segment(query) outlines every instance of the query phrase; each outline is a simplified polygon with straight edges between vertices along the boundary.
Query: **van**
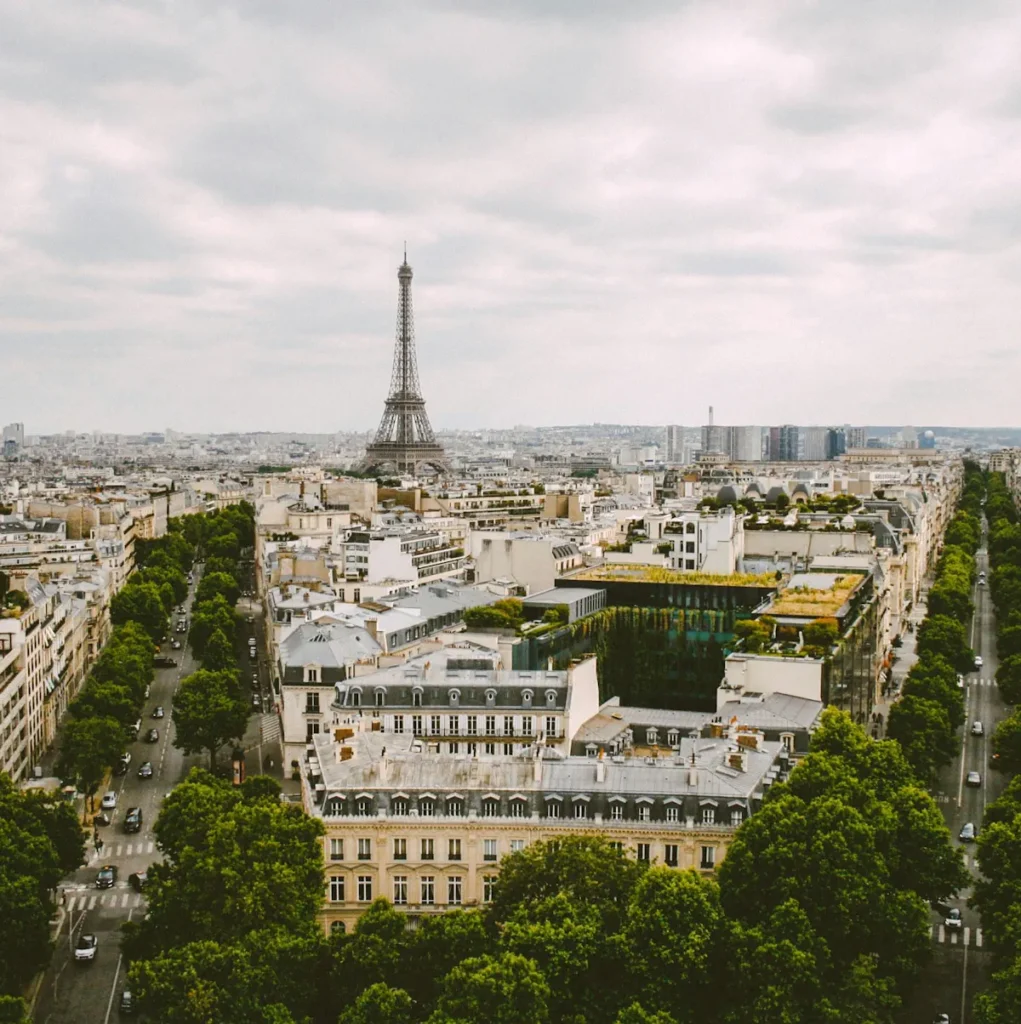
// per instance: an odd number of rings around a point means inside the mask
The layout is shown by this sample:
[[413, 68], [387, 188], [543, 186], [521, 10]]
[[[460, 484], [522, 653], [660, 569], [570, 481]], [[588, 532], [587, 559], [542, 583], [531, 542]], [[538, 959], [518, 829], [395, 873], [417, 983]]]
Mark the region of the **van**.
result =
[[138, 719], [131, 727], [131, 731], [133, 734], [133, 738], [137, 739], [141, 730], [143, 724], [141, 719]]

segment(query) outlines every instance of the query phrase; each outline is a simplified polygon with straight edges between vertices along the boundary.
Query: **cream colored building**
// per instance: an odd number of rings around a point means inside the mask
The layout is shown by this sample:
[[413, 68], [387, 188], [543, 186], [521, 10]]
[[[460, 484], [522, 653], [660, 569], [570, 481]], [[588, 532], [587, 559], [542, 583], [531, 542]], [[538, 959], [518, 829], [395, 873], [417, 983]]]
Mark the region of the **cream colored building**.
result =
[[304, 809], [323, 821], [326, 889], [322, 921], [326, 931], [350, 929], [373, 900], [381, 895], [414, 918], [490, 901], [502, 858], [535, 842], [580, 834], [601, 835], [638, 860], [710, 873], [720, 863], [739, 825], [760, 806], [764, 791], [787, 770], [788, 755], [780, 743], [767, 743], [755, 729], [733, 729], [721, 738], [685, 739], [655, 756], [576, 757], [548, 748], [542, 737], [516, 755], [488, 757], [432, 752], [427, 741], [408, 734], [382, 733], [363, 718], [353, 717], [334, 734], [313, 736], [302, 765]]

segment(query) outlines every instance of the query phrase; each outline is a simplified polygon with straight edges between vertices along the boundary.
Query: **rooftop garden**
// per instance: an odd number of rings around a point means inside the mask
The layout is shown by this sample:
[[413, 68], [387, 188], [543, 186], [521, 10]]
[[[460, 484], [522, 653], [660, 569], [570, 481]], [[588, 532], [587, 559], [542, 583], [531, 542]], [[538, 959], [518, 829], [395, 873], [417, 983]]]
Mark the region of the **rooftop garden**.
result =
[[847, 574], [836, 577], [832, 586], [824, 589], [804, 586], [788, 587], [776, 594], [768, 609], [770, 616], [791, 616], [815, 618], [834, 616], [849, 600], [854, 592], [866, 577], [861, 574]]
[[618, 582], [665, 583], [708, 586], [738, 586], [772, 588], [777, 585], [780, 576], [776, 573], [752, 574], [748, 573], [716, 574], [683, 571], [643, 564], [607, 564], [588, 568], [572, 576], [571, 580], [584, 580]]

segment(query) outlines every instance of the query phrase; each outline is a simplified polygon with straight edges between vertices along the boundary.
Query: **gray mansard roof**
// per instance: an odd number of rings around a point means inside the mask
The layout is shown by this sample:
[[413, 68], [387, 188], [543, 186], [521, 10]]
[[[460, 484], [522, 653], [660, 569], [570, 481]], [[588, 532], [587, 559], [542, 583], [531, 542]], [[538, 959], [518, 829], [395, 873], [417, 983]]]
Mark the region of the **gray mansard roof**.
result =
[[329, 616], [325, 616], [296, 627], [280, 644], [280, 656], [284, 683], [302, 683], [304, 665], [311, 664], [322, 666], [322, 682], [333, 682], [345, 678], [347, 666], [381, 654], [381, 647], [366, 629]]
[[[451, 798], [464, 803], [464, 814], [482, 813], [484, 800], [498, 800], [501, 815], [509, 813], [510, 802], [524, 800], [530, 813], [542, 813], [548, 800], [587, 801], [591, 812], [607, 815], [613, 803], [651, 804], [653, 821], [663, 819], [666, 805], [681, 806], [684, 816], [693, 816], [702, 804], [735, 805], [750, 813], [762, 798], [763, 789], [779, 777], [786, 767], [779, 743], [760, 742], [759, 749], [743, 749], [727, 738], [682, 740], [679, 754], [664, 758], [620, 757], [605, 759], [565, 756], [550, 748], [540, 748], [537, 765], [534, 750], [523, 755], [487, 758], [426, 752], [425, 742], [409, 736], [362, 731], [338, 743], [329, 734], [313, 737], [315, 759], [308, 763], [311, 785], [321, 784], [317, 805], [325, 815], [354, 813], [357, 801], [368, 801], [370, 814], [393, 812], [392, 800], [407, 801], [408, 810], [417, 814], [420, 800], [434, 801], [436, 814], [444, 814], [444, 802]], [[351, 753], [347, 760], [339, 760], [342, 745]], [[734, 763], [742, 755], [743, 765]]]

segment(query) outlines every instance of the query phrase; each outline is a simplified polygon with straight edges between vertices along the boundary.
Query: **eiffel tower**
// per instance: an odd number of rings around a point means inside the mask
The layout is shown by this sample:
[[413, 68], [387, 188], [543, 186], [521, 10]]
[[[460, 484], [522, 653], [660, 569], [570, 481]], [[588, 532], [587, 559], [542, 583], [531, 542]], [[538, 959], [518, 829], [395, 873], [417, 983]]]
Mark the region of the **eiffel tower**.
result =
[[422, 466], [430, 466], [441, 471], [450, 471], [443, 448], [436, 440], [427, 415], [419, 381], [414, 343], [414, 326], [411, 294], [412, 268], [407, 262], [405, 249], [404, 261], [398, 270], [399, 296], [393, 368], [390, 387], [382, 419], [372, 443], [368, 445], [360, 469], [366, 471], [392, 465], [398, 473], [417, 473]]

